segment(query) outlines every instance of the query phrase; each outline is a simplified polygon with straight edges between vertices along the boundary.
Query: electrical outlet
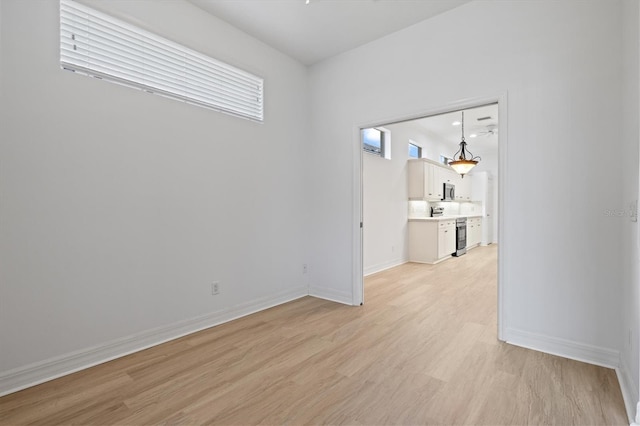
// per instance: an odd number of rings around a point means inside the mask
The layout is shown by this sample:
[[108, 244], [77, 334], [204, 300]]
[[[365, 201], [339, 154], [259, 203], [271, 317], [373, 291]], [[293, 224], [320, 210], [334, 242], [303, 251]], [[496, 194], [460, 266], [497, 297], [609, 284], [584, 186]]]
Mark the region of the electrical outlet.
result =
[[220, 292], [220, 282], [218, 281], [216, 281], [211, 284], [211, 291], [212, 295], [218, 295]]
[[303, 274], [307, 274], [308, 272], [308, 266], [307, 264], [303, 264]]

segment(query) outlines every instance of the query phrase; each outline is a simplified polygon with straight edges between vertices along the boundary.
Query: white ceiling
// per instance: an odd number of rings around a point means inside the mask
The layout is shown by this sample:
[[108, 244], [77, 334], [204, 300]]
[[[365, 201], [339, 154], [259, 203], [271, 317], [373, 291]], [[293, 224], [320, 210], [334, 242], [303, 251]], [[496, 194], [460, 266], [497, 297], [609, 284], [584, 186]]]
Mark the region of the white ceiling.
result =
[[305, 0], [188, 0], [193, 4], [305, 64], [310, 65], [354, 48], [457, 7], [472, 0], [310, 0], [308, 5]]
[[[498, 145], [498, 103], [464, 110], [464, 133], [468, 148], [473, 154], [492, 155], [497, 155]], [[461, 140], [462, 134], [461, 126], [452, 124], [461, 121], [461, 111], [449, 113], [413, 120], [407, 123], [421, 128], [429, 138], [451, 146], [451, 155], [455, 152]], [[485, 117], [492, 117], [485, 120], [477, 120]]]

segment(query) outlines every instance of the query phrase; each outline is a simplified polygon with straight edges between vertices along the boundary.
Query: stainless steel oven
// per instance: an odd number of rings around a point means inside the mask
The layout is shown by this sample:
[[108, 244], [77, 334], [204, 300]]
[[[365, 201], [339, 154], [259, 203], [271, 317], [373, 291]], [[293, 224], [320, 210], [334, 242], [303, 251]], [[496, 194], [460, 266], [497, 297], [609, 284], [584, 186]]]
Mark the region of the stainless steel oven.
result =
[[456, 251], [451, 255], [456, 256], [460, 256], [466, 253], [466, 240], [467, 228], [466, 223], [467, 219], [466, 218], [460, 218], [456, 219]]

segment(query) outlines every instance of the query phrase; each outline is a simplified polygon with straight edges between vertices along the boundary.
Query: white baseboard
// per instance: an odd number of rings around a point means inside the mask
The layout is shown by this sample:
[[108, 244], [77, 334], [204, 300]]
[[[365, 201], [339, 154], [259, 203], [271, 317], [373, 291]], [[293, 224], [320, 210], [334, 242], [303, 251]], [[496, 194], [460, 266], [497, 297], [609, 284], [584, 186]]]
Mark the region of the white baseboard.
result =
[[344, 304], [352, 306], [353, 304], [353, 294], [334, 290], [321, 287], [311, 286], [309, 287], [309, 295], [315, 297]]
[[366, 276], [389, 269], [394, 267], [399, 266], [408, 262], [408, 259], [397, 259], [391, 261], [378, 264], [370, 266], [364, 268], [363, 275]]
[[124, 356], [205, 329], [278, 305], [309, 295], [307, 286], [300, 286], [271, 296], [258, 299], [198, 317], [132, 335], [99, 345], [8, 371], [0, 373], [0, 396], [8, 394]]
[[639, 394], [638, 390], [635, 386], [634, 381], [631, 376], [630, 371], [625, 362], [621, 358], [620, 366], [616, 369], [616, 373], [623, 397], [624, 402], [628, 417], [629, 422], [633, 423], [636, 419], [639, 401]]
[[619, 367], [620, 359], [620, 355], [618, 351], [577, 342], [553, 337], [510, 328], [505, 331], [505, 341], [510, 344], [551, 354], [592, 364], [614, 369]]

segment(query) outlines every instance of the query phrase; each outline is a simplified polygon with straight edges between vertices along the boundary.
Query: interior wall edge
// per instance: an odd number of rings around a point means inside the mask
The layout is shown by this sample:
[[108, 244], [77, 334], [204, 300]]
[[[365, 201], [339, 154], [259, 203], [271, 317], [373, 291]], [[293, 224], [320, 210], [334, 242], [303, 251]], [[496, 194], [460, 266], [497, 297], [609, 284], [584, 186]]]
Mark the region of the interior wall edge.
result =
[[12, 393], [79, 371], [173, 340], [264, 310], [307, 296], [308, 292], [306, 285], [301, 285], [270, 296], [257, 299], [191, 319], [183, 320], [166, 326], [160, 327], [118, 339], [83, 350], [70, 353], [5, 372], [0, 372], [0, 397]]
[[615, 369], [622, 394], [624, 403], [628, 418], [630, 423], [633, 423], [635, 417], [636, 407], [639, 395], [639, 391], [635, 386], [635, 382], [632, 377], [631, 371], [622, 357], [620, 359], [620, 366]]
[[615, 349], [596, 346], [569, 340], [512, 328], [505, 329], [505, 339], [506, 343], [541, 352], [608, 368], [615, 369], [620, 367], [620, 352]]
[[399, 259], [392, 261], [375, 265], [365, 268], [363, 274], [365, 277], [370, 275], [390, 269], [394, 267], [402, 265], [409, 262], [409, 259], [402, 258], [404, 259]]
[[309, 295], [317, 298], [335, 302], [348, 305], [358, 305], [355, 302], [352, 294], [325, 287], [323, 286], [311, 285], [309, 288]]

